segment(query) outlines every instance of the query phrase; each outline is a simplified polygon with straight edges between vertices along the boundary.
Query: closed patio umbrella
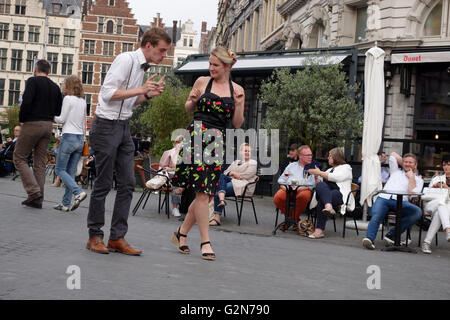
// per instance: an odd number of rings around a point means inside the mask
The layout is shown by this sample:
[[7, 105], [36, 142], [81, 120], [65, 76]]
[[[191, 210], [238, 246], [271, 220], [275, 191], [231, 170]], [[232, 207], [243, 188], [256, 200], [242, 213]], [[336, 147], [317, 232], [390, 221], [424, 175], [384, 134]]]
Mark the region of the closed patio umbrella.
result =
[[[371, 196], [373, 192], [382, 189], [381, 176], [381, 168], [379, 158], [377, 154], [379, 150], [382, 138], [382, 132], [384, 120], [385, 94], [384, 69], [384, 62], [385, 52], [380, 48], [376, 46], [366, 52], [365, 71], [364, 84], [365, 82], [364, 117], [364, 121], [362, 147], [362, 173], [360, 202], [362, 206], [366, 200], [371, 207]], [[366, 220], [365, 214], [363, 219]]]

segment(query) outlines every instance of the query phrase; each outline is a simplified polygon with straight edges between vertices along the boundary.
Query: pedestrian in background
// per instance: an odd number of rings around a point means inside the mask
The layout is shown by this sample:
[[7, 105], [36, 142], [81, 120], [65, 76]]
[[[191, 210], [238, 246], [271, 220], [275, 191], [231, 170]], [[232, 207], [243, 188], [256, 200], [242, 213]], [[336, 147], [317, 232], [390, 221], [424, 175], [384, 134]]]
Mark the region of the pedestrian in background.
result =
[[[36, 63], [33, 77], [29, 78], [26, 82], [23, 98], [19, 113], [19, 122], [23, 123], [20, 135], [16, 143], [14, 154], [14, 164], [21, 177], [24, 188], [28, 196], [26, 200], [22, 202], [23, 205], [35, 208], [42, 208], [44, 196], [44, 191], [47, 149], [52, 133], [52, 122], [55, 116], [60, 115], [62, 106], [62, 95], [59, 86], [49, 79], [50, 65], [46, 60], [39, 60]], [[28, 164], [29, 154], [33, 154], [33, 171]]]
[[[54, 209], [64, 211], [74, 211], [87, 196], [87, 195], [78, 185], [75, 181], [75, 171], [79, 160], [81, 156], [84, 144], [84, 137], [86, 129], [86, 102], [84, 98], [84, 92], [82, 82], [77, 76], [73, 75], [66, 78], [63, 85], [63, 92], [65, 96], [63, 100], [61, 115], [53, 119], [58, 123], [63, 124], [62, 131], [62, 137], [56, 158], [55, 172], [63, 182], [65, 186], [65, 192], [61, 203], [55, 206]], [[74, 195], [74, 200], [72, 205], [72, 198]]]

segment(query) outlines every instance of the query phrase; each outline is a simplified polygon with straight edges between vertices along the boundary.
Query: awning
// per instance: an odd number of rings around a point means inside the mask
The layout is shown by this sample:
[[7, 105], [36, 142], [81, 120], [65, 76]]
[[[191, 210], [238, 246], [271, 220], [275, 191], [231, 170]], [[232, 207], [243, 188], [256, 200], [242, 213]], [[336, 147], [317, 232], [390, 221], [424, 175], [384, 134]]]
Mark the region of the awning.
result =
[[450, 51], [445, 51], [441, 52], [425, 52], [403, 53], [391, 54], [391, 64], [395, 64], [418, 63], [429, 63], [446, 62], [450, 62]]
[[[240, 57], [232, 69], [233, 72], [259, 70], [271, 70], [281, 68], [299, 69], [304, 67], [309, 58], [313, 61], [318, 63], [321, 65], [341, 63], [350, 54], [320, 55], [297, 55], [280, 55], [262, 56]], [[174, 71], [176, 74], [183, 73], [208, 72], [209, 68], [209, 56], [204, 56], [202, 57], [196, 57], [191, 60], [187, 60], [187, 62]]]

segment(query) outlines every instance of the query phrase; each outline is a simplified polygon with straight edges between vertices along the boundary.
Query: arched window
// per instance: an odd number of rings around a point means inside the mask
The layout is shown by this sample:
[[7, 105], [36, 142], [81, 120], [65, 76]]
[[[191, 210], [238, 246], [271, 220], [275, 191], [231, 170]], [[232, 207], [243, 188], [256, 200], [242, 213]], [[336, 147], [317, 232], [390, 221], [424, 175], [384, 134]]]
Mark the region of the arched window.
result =
[[108, 33], [113, 33], [114, 31], [114, 25], [113, 20], [112, 22], [111, 20], [107, 22], [107, 26], [106, 31]]
[[426, 36], [437, 36], [441, 35], [442, 15], [442, 0], [438, 2], [438, 3], [432, 10], [428, 16], [425, 22], [423, 35]]
[[319, 21], [314, 27], [311, 34], [310, 47], [315, 48], [327, 47], [328, 40], [327, 38], [326, 29], [322, 21]]

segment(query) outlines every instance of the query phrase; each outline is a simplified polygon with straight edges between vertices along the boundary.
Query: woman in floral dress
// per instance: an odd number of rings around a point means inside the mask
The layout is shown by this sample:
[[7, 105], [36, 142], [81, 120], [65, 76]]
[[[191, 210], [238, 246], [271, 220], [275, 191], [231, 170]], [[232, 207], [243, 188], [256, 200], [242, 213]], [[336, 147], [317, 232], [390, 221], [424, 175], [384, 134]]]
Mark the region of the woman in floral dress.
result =
[[245, 98], [243, 88], [230, 80], [230, 70], [236, 61], [236, 57], [234, 53], [222, 47], [216, 47], [211, 53], [209, 60], [210, 77], [199, 77], [196, 81], [185, 104], [186, 112], [194, 112], [194, 119], [187, 129], [191, 139], [185, 139], [185, 144], [179, 155], [180, 160], [172, 180], [172, 185], [184, 188], [192, 188], [196, 194], [195, 200], [191, 204], [185, 219], [183, 223], [173, 235], [172, 240], [180, 252], [186, 254], [191, 252], [186, 244], [186, 236], [197, 221], [201, 237], [201, 248], [202, 258], [206, 260], [215, 260], [215, 255], [211, 246], [209, 235], [209, 201], [214, 197], [224, 163], [223, 152], [224, 135], [227, 124], [230, 120], [234, 128], [240, 128], [244, 119], [244, 104]]

